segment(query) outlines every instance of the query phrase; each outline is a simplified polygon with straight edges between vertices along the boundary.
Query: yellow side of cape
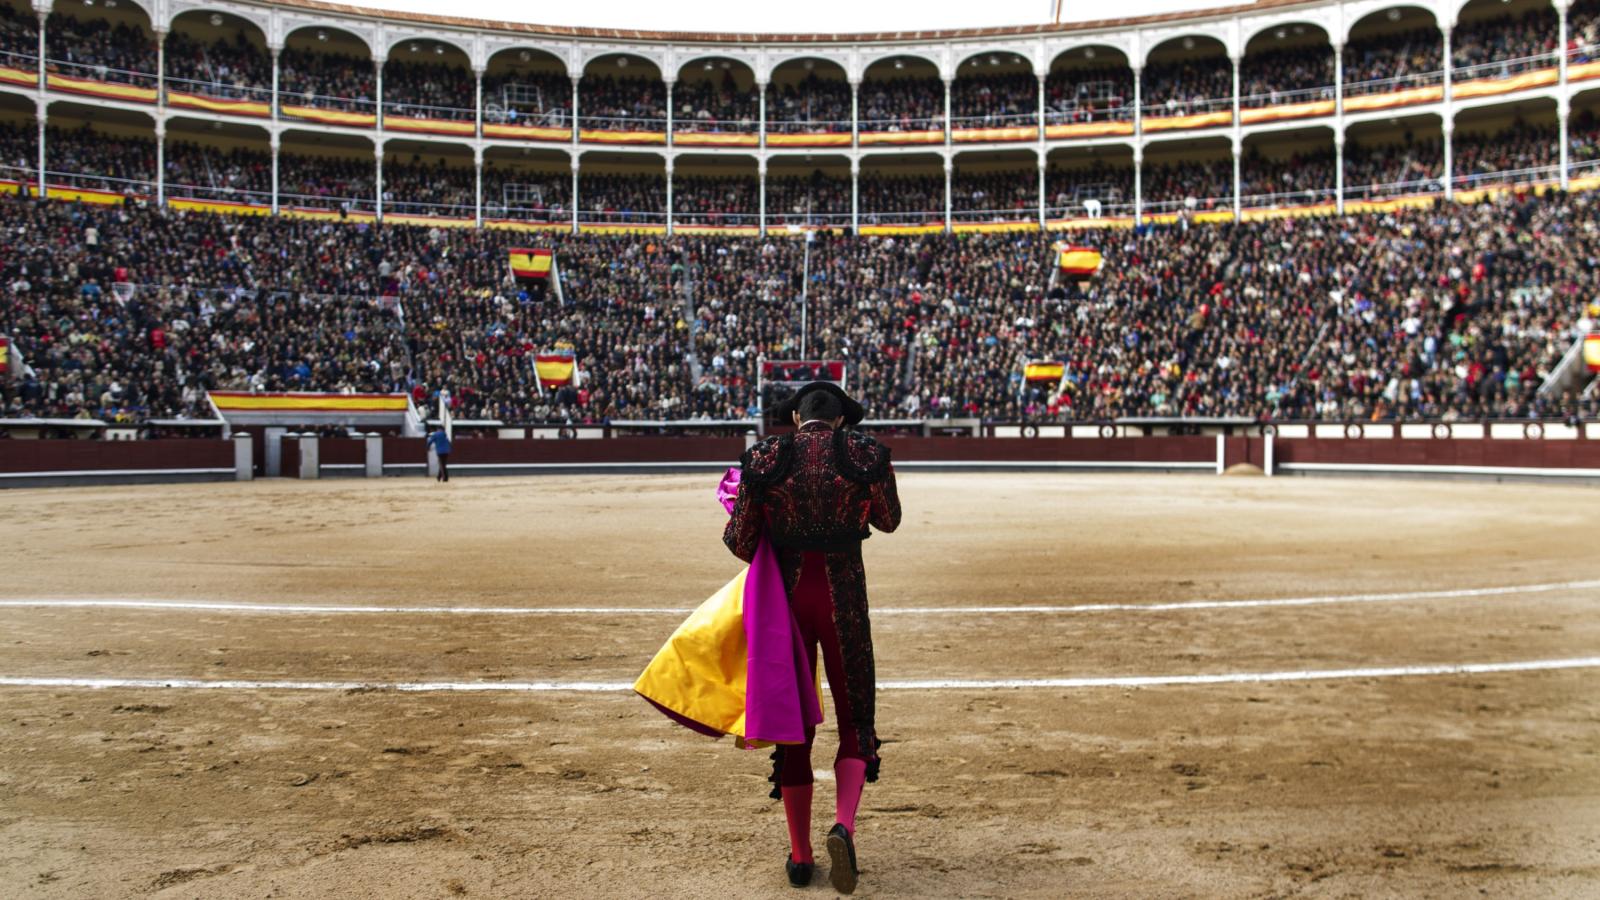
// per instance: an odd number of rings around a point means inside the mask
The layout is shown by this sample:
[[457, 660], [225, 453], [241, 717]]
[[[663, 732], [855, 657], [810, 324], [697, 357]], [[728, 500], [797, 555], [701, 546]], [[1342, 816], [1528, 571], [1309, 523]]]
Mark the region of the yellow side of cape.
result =
[[644, 697], [681, 716], [721, 732], [743, 739], [745, 728], [746, 673], [746, 644], [743, 620], [743, 600], [748, 567], [708, 599], [679, 626], [635, 682], [634, 689]]

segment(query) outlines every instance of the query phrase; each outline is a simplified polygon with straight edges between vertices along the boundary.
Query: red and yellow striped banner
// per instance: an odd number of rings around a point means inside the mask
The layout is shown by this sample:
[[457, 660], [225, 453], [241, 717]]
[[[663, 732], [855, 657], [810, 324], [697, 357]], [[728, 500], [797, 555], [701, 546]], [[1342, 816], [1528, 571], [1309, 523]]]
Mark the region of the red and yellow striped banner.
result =
[[767, 139], [767, 147], [829, 147], [850, 146], [852, 139], [850, 132], [826, 132], [807, 134], [768, 134]]
[[1065, 365], [1060, 361], [1030, 361], [1025, 366], [1024, 375], [1026, 380], [1031, 382], [1042, 381], [1059, 381], [1065, 375]]
[[1538, 87], [1551, 85], [1559, 82], [1559, 71], [1556, 67], [1524, 72], [1504, 78], [1486, 78], [1452, 83], [1452, 98], [1459, 99], [1498, 95]]
[[718, 226], [710, 225], [680, 225], [674, 224], [674, 234], [705, 236], [755, 236], [760, 234], [760, 226], [752, 225]]
[[1153, 132], [1194, 129], [1232, 125], [1232, 111], [1218, 111], [1213, 112], [1174, 116], [1156, 117], [1147, 117], [1142, 120], [1143, 128], [1146, 132]]
[[1246, 208], [1241, 211], [1242, 219], [1247, 222], [1264, 221], [1320, 215], [1333, 214], [1337, 208], [1335, 202], [1329, 201], [1323, 203], [1266, 208]]
[[306, 106], [284, 104], [280, 104], [280, 113], [284, 117], [335, 125], [370, 128], [376, 125], [376, 114], [368, 112], [355, 112]]
[[1036, 141], [1039, 136], [1038, 128], [1032, 126], [1008, 126], [1004, 127], [976, 128], [957, 128], [952, 133], [952, 141], [958, 143]]
[[545, 354], [541, 353], [535, 356], [535, 370], [540, 381], [545, 385], [562, 385], [572, 382], [576, 367], [574, 356], [569, 353], [559, 353]]
[[568, 128], [530, 125], [513, 125], [484, 123], [483, 132], [485, 138], [520, 140], [569, 142], [572, 137], [572, 130]]
[[1591, 333], [1585, 337], [1583, 356], [1588, 372], [1600, 372], [1600, 333]]
[[0, 337], [0, 375], [8, 374], [10, 367], [10, 354], [9, 339], [4, 337]]
[[666, 132], [638, 131], [616, 131], [597, 129], [580, 129], [579, 140], [586, 143], [635, 145], [665, 144], [667, 140]]
[[397, 116], [385, 114], [383, 122], [384, 129], [402, 132], [434, 134], [471, 137], [476, 135], [476, 124], [472, 121], [451, 120]]
[[280, 206], [280, 215], [303, 220], [316, 221], [344, 221], [358, 223], [370, 223], [376, 221], [376, 216], [370, 212], [351, 212], [343, 214], [337, 210], [333, 210], [311, 207], [290, 207]]
[[484, 219], [484, 227], [501, 230], [532, 232], [569, 232], [571, 228], [571, 222], [552, 223], [548, 222], [533, 222], [510, 219], [496, 219]]
[[1593, 62], [1569, 64], [1568, 69], [1568, 81], [1572, 82], [1592, 79], [1600, 77], [1600, 61]]
[[630, 223], [580, 223], [579, 232], [583, 234], [612, 235], [627, 235], [631, 234], [652, 235], [664, 235], [666, 231], [664, 224]]
[[174, 91], [169, 89], [167, 95], [168, 105], [172, 107], [187, 108], [244, 116], [271, 118], [271, 107], [269, 103], [262, 101], [216, 98], [195, 94]]
[[943, 130], [923, 130], [919, 131], [889, 132], [860, 132], [860, 145], [909, 145], [942, 144], [945, 138]]
[[472, 217], [439, 216], [384, 213], [383, 221], [387, 224], [415, 225], [433, 227], [470, 228], [476, 227], [476, 219]]
[[75, 201], [103, 205], [113, 205], [122, 203], [125, 198], [123, 194], [107, 191], [66, 187], [55, 185], [47, 185], [47, 195], [49, 199], [61, 200], [71, 202]]
[[354, 412], [404, 412], [407, 408], [407, 397], [403, 394], [347, 394], [300, 392], [267, 393], [225, 392], [209, 392], [210, 401], [222, 412], [325, 411]]
[[1050, 125], [1046, 126], [1046, 137], [1051, 139], [1066, 138], [1080, 138], [1106, 136], [1126, 136], [1134, 134], [1134, 124], [1130, 121], [1105, 121], [1101, 122], [1070, 123]]
[[859, 229], [860, 235], [879, 236], [919, 235], [942, 233], [945, 227], [943, 222], [923, 224], [896, 224], [862, 225]]
[[1329, 99], [1287, 104], [1265, 107], [1242, 109], [1240, 114], [1241, 124], [1249, 124], [1291, 120], [1301, 118], [1333, 115], [1336, 111], [1336, 101]]
[[1015, 221], [995, 222], [954, 223], [951, 229], [953, 233], [1006, 233], [1038, 230], [1039, 226], [1037, 220], [1013, 220]]
[[707, 133], [691, 132], [674, 134], [673, 143], [679, 146], [720, 146], [753, 147], [760, 145], [760, 136], [754, 133]]
[[79, 78], [50, 72], [47, 76], [47, 87], [52, 90], [83, 94], [124, 101], [155, 104], [157, 97], [157, 90], [153, 87], [145, 87]]
[[547, 248], [511, 248], [507, 250], [510, 269], [515, 279], [548, 279], [553, 265], [553, 251]]
[[1047, 220], [1046, 225], [1046, 231], [1075, 231], [1099, 228], [1131, 228], [1134, 224], [1133, 216], [1118, 216], [1095, 218], [1081, 217], [1070, 219]]
[[37, 86], [38, 80], [38, 72], [31, 70], [21, 69], [16, 67], [0, 65], [0, 82], [23, 85], [31, 87]]
[[1059, 248], [1057, 264], [1058, 270], [1065, 276], [1087, 277], [1096, 274], [1103, 263], [1103, 256], [1098, 250], [1088, 247], [1070, 245]]
[[1385, 93], [1348, 96], [1344, 99], [1345, 112], [1380, 110], [1419, 104], [1437, 102], [1443, 99], [1443, 87], [1438, 85], [1403, 89]]

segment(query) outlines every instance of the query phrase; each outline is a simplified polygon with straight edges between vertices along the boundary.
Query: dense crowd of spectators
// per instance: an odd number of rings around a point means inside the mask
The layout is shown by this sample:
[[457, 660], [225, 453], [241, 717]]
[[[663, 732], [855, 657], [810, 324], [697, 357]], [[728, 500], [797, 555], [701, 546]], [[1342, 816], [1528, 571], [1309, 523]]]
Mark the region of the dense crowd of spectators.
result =
[[[0, 5], [0, 54], [14, 54], [26, 58], [28, 62], [36, 62], [38, 54], [38, 23], [36, 17], [8, 4]], [[18, 65], [21, 60], [10, 60], [9, 65]]]
[[571, 185], [570, 173], [540, 172], [497, 165], [492, 161], [486, 161], [483, 170], [483, 215], [487, 218], [507, 218], [516, 220], [542, 222], [570, 222], [572, 213], [570, 202]]
[[1497, 183], [1507, 180], [1522, 181], [1549, 180], [1558, 176], [1560, 143], [1557, 123], [1553, 119], [1545, 123], [1531, 123], [1519, 120], [1496, 132], [1466, 132], [1458, 130], [1453, 136], [1452, 146], [1453, 154], [1452, 176], [1458, 188], [1469, 188], [1488, 183]]
[[1320, 100], [1331, 100], [1335, 97], [1332, 48], [1325, 43], [1311, 46], [1265, 50], [1246, 54], [1240, 63], [1240, 96], [1243, 105], [1257, 107]]
[[32, 180], [37, 178], [38, 152], [38, 128], [31, 120], [18, 123], [0, 122], [0, 179], [13, 181]]
[[1420, 140], [1407, 133], [1401, 142], [1377, 143], [1348, 141], [1345, 150], [1345, 189], [1347, 197], [1360, 199], [1396, 194], [1420, 193], [1442, 190], [1443, 166], [1443, 140], [1429, 138]]
[[943, 222], [945, 213], [945, 179], [943, 175], [899, 175], [865, 171], [859, 175], [858, 194], [861, 221], [865, 224], [917, 224]]
[[1046, 124], [1065, 124], [1089, 122], [1127, 120], [1133, 117], [1134, 82], [1132, 70], [1126, 64], [1096, 66], [1080, 66], [1052, 71], [1046, 81]]
[[[1048, 287], [1052, 236], [1039, 233], [879, 238], [820, 235], [811, 248], [808, 339], [812, 356], [843, 360], [873, 417], [1099, 418], [1139, 414], [1344, 420], [1595, 414], [1595, 400], [1536, 396], [1543, 377], [1590, 322], [1584, 311], [1600, 289], [1591, 260], [1600, 254], [1594, 196], [1555, 194], [1367, 215], [1085, 233], [1107, 262], [1093, 282]], [[458, 416], [523, 422], [748, 415], [755, 403], [756, 360], [797, 357], [800, 240], [553, 235], [566, 302], [528, 297], [506, 278], [505, 250], [529, 239], [514, 233], [170, 213], [136, 203], [98, 208], [6, 197], [0, 207], [9, 247], [0, 260], [0, 331], [16, 339], [33, 373], [4, 387], [4, 413], [141, 419], [206, 414], [204, 389], [406, 390], [426, 405], [447, 391]], [[564, 341], [575, 347], [581, 375], [577, 384], [539, 387], [527, 357]], [[1062, 384], [1024, 384], [1019, 369], [1027, 359], [1060, 359], [1068, 368]]]
[[741, 89], [730, 71], [723, 70], [702, 79], [678, 81], [673, 87], [672, 100], [674, 110], [673, 127], [676, 132], [719, 132], [752, 133], [758, 130], [760, 116], [759, 95], [753, 88]]
[[279, 183], [281, 205], [349, 211], [357, 210], [370, 211], [376, 203], [375, 181], [376, 167], [374, 157], [341, 157], [311, 156], [285, 151], [279, 157]]
[[944, 82], [932, 77], [892, 77], [884, 79], [863, 80], [858, 89], [860, 129], [865, 132], [898, 132], [942, 129], [944, 119]]
[[742, 226], [757, 225], [760, 206], [759, 181], [754, 176], [734, 176], [722, 177], [678, 175], [673, 180], [673, 222], [690, 225], [725, 226]]
[[1552, 55], [1559, 49], [1559, 24], [1556, 12], [1547, 4], [1516, 15], [1508, 14], [1458, 24], [1452, 33], [1452, 64], [1457, 70], [1499, 64], [1488, 68], [1475, 68], [1470, 72], [1461, 74], [1474, 78], [1501, 77], [1529, 69], [1549, 67], [1556, 64]]
[[476, 173], [471, 163], [452, 162], [439, 158], [430, 162], [413, 155], [409, 159], [392, 153], [385, 160], [382, 175], [382, 197], [385, 211], [402, 214], [473, 218], [476, 213]]
[[230, 99], [257, 99], [270, 95], [272, 81], [271, 58], [241, 31], [228, 38], [219, 37], [207, 43], [175, 29], [167, 35], [164, 48], [165, 73], [170, 89]]
[[165, 149], [165, 189], [168, 196], [270, 204], [272, 180], [270, 152], [238, 146], [227, 150], [181, 141], [169, 141]]
[[1438, 28], [1429, 25], [1380, 35], [1371, 35], [1352, 39], [1343, 51], [1343, 80], [1346, 96], [1392, 91], [1396, 89], [1393, 79], [1417, 80], [1426, 84], [1437, 84], [1442, 77], [1443, 38]]
[[279, 84], [282, 103], [321, 108], [344, 109], [373, 113], [376, 94], [376, 70], [372, 59], [303, 48], [285, 48], [279, 55]]
[[73, 130], [49, 125], [46, 132], [46, 169], [50, 183], [120, 193], [144, 193], [153, 190], [156, 171], [156, 145], [154, 139], [124, 135], [113, 136], [93, 130], [86, 124]]
[[75, 77], [142, 86], [155, 86], [157, 66], [157, 48], [154, 39], [141, 28], [125, 24], [113, 25], [105, 19], [92, 18], [82, 21], [68, 14], [52, 11], [46, 22], [47, 70]]
[[581, 220], [588, 222], [611, 223], [664, 223], [666, 216], [665, 176], [660, 174], [607, 174], [584, 172], [580, 174], [578, 202]]
[[579, 112], [583, 127], [605, 130], [636, 130], [664, 131], [666, 126], [666, 99], [664, 83], [657, 78], [585, 76], [579, 84]]
[[1568, 9], [1568, 41], [1567, 50], [1573, 62], [1590, 62], [1600, 58], [1600, 0], [1578, 0]]
[[847, 133], [851, 131], [852, 113], [852, 93], [849, 83], [840, 79], [819, 77], [809, 72], [804, 79], [794, 84], [770, 83], [767, 89], [767, 122], [769, 132], [789, 134], [808, 133]]
[[951, 199], [953, 214], [956, 221], [982, 222], [1037, 221], [1039, 205], [1038, 169], [971, 173], [958, 170], [952, 174]]
[[1130, 214], [1134, 198], [1133, 167], [1130, 159], [1125, 163], [1112, 165], [1098, 159], [1087, 166], [1072, 168], [1054, 168], [1047, 170], [1046, 184], [1047, 214], [1048, 218], [1098, 218], [1104, 215], [1119, 214]]
[[1232, 63], [1224, 54], [1149, 64], [1143, 72], [1142, 99], [1145, 115], [1153, 117], [1189, 115], [1231, 108], [1233, 93], [1233, 76]]
[[1231, 208], [1233, 193], [1233, 165], [1231, 156], [1163, 163], [1145, 162], [1142, 178], [1143, 199], [1147, 209], [1155, 211], [1177, 211], [1202, 212], [1218, 208]]
[[1585, 110], [1570, 118], [1568, 134], [1569, 154], [1569, 170], [1595, 170], [1600, 159], [1600, 119], [1592, 110]]
[[471, 120], [475, 118], [476, 80], [471, 72], [457, 64], [391, 60], [384, 67], [383, 97], [386, 115], [417, 118]]
[[851, 213], [851, 183], [848, 177], [830, 177], [818, 169], [807, 176], [784, 176], [769, 174], [767, 184], [767, 203], [768, 223], [770, 227], [779, 227], [790, 224], [833, 224], [848, 223]]
[[514, 69], [485, 74], [483, 88], [485, 122], [518, 125], [545, 125], [553, 127], [570, 127], [571, 106], [573, 86], [570, 78], [565, 73], [540, 71], [521, 71]]
[[1242, 200], [1245, 207], [1308, 205], [1334, 199], [1337, 187], [1337, 162], [1333, 148], [1329, 146], [1325, 149], [1302, 152], [1284, 156], [1267, 156], [1252, 149], [1242, 157], [1240, 171]]
[[953, 82], [951, 96], [952, 128], [981, 128], [1036, 125], [1038, 121], [1039, 99], [1039, 80], [1030, 72], [1003, 74], [971, 74], [963, 69], [962, 75]]

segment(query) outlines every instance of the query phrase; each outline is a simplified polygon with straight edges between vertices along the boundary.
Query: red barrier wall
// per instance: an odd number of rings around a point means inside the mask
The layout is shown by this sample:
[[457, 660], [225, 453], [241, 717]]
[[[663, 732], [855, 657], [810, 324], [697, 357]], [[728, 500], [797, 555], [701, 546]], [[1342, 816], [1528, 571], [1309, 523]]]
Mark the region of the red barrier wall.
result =
[[1600, 441], [1579, 440], [1409, 439], [1295, 439], [1278, 441], [1275, 445], [1275, 463], [1321, 463], [1423, 466], [1464, 466], [1542, 468], [1600, 468]]
[[[736, 461], [746, 445], [742, 438], [689, 437], [625, 437], [606, 440], [490, 440], [462, 439], [454, 442], [450, 459], [452, 465], [475, 464], [603, 463], [650, 463]], [[384, 461], [386, 465], [427, 462], [425, 440], [417, 438], [384, 438]]]
[[229, 441], [196, 439], [165, 439], [144, 441], [22, 440], [0, 441], [0, 472], [100, 471], [109, 470], [152, 470], [198, 468], [233, 468], [233, 444]]
[[366, 460], [365, 451], [365, 440], [345, 438], [326, 438], [319, 440], [319, 465], [364, 465]]
[[908, 437], [893, 436], [882, 439], [892, 449], [894, 461], [981, 462], [985, 461], [1034, 462], [1172, 463], [1215, 462], [1215, 439], [1210, 437], [1100, 438], [1067, 439]]

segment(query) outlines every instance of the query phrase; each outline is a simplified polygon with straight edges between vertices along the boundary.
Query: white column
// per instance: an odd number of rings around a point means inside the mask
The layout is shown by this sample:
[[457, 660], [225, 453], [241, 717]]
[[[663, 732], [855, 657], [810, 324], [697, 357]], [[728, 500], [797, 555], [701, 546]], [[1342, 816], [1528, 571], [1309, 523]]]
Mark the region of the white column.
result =
[[944, 85], [944, 124], [945, 144], [948, 149], [953, 143], [952, 103], [951, 98], [953, 78], [947, 77], [943, 79]]
[[272, 62], [272, 70], [271, 95], [269, 102], [271, 113], [271, 117], [275, 122], [280, 116], [280, 104], [279, 100], [280, 80], [280, 58], [281, 46], [270, 46], [270, 50]]
[[1454, 172], [1453, 159], [1453, 129], [1454, 125], [1453, 98], [1452, 32], [1454, 15], [1449, 22], [1441, 22], [1442, 39], [1443, 91], [1442, 115], [1443, 123], [1443, 153], [1444, 195], [1447, 200], [1452, 200], [1454, 196], [1453, 177]]
[[1240, 73], [1241, 61], [1241, 56], [1231, 56], [1232, 70], [1232, 116], [1236, 134], [1240, 128], [1241, 90], [1241, 77]]
[[44, 199], [47, 194], [47, 160], [46, 139], [48, 112], [48, 102], [41, 97], [37, 100], [36, 116], [38, 127], [37, 189], [39, 198]]
[[947, 156], [944, 161], [944, 181], [945, 185], [944, 194], [944, 230], [947, 234], [952, 231], [953, 221], [953, 199], [952, 192], [953, 170], [953, 159]]
[[165, 207], [165, 140], [165, 123], [164, 118], [158, 116], [155, 126], [156, 152], [156, 171], [155, 175], [156, 201], [158, 207]]
[[580, 218], [579, 212], [580, 206], [579, 184], [580, 160], [578, 156], [574, 155], [570, 162], [572, 174], [571, 209], [571, 226], [573, 234], [578, 234]]
[[384, 149], [381, 140], [375, 147], [376, 166], [375, 171], [375, 208], [377, 221], [382, 221], [384, 210], [383, 196], [384, 192], [383, 175], [383, 163]]
[[760, 235], [764, 237], [767, 232], [767, 198], [766, 194], [767, 162], [764, 156], [758, 159], [758, 219]]
[[1559, 20], [1558, 39], [1559, 54], [1558, 59], [1560, 89], [1558, 103], [1559, 137], [1559, 181], [1562, 191], [1568, 190], [1570, 186], [1569, 157], [1569, 135], [1570, 95], [1568, 89], [1568, 45], [1570, 30], [1567, 6], [1557, 2]]
[[153, 29], [157, 42], [158, 55], [157, 66], [157, 110], [164, 110], [166, 106], [165, 87], [165, 40], [170, 30], [158, 26]]
[[580, 95], [579, 85], [581, 78], [577, 76], [571, 76], [572, 86], [571, 104], [572, 120], [572, 135], [571, 139], [574, 146], [578, 144], [580, 131], [579, 122], [580, 109], [579, 111]]
[[668, 79], [665, 83], [666, 131], [667, 146], [671, 147], [674, 143], [674, 119], [673, 96], [674, 80]]
[[[758, 93], [759, 112], [758, 123], [759, 146], [765, 152], [767, 140], [767, 103], [766, 92], [767, 82], [758, 80], [755, 83], [755, 88]], [[765, 225], [763, 219], [763, 234]]]
[[859, 147], [860, 122], [859, 117], [859, 96], [860, 78], [855, 78], [850, 81], [851, 95], [851, 105], [852, 148]]
[[1342, 60], [1343, 42], [1337, 42], [1333, 44], [1334, 64], [1336, 117], [1340, 130], [1342, 131], [1344, 111], [1344, 97], [1343, 90], [1344, 86]]
[[[483, 137], [483, 81], [484, 69], [480, 67], [474, 67], [475, 89], [475, 106], [474, 110], [475, 132], [477, 139], [481, 141]], [[480, 225], [481, 223], [481, 209], [480, 211]]]
[[274, 215], [280, 213], [280, 165], [281, 135], [275, 130], [269, 133], [269, 145], [271, 157], [271, 210]]
[[1135, 227], [1142, 225], [1142, 204], [1143, 200], [1142, 183], [1143, 148], [1142, 144], [1135, 146], [1133, 155], [1134, 179], [1134, 221]]
[[1035, 75], [1038, 82], [1038, 112], [1037, 116], [1038, 122], [1038, 137], [1042, 148], [1045, 137], [1046, 119], [1046, 85], [1048, 72], [1042, 73], [1036, 71]]
[[1047, 217], [1046, 180], [1047, 157], [1041, 152], [1037, 159], [1038, 167], [1038, 220], [1041, 231], [1046, 227]]
[[665, 221], [666, 233], [669, 237], [673, 234], [674, 216], [673, 188], [674, 174], [674, 159], [669, 155], [665, 161], [666, 197], [666, 217]]
[[386, 57], [374, 56], [374, 62], [376, 73], [376, 126], [379, 136], [379, 144], [381, 145], [383, 139], [384, 123], [384, 97], [383, 74]]
[[1445, 198], [1452, 201], [1454, 196], [1453, 181], [1454, 174], [1453, 155], [1453, 119], [1448, 119], [1444, 122], [1442, 135], [1443, 145], [1443, 173]]
[[479, 146], [474, 148], [475, 190], [475, 225], [481, 229], [483, 225], [483, 148]]
[[1235, 221], [1242, 221], [1242, 180], [1241, 173], [1242, 137], [1236, 137], [1232, 145], [1233, 206]]
[[47, 74], [46, 63], [47, 48], [46, 27], [49, 13], [47, 8], [37, 13], [38, 21], [37, 44], [37, 72], [38, 76], [37, 89], [42, 97], [46, 91]]
[[852, 235], [858, 235], [860, 226], [859, 195], [860, 162], [858, 158], [851, 158], [851, 221]]
[[1342, 128], [1334, 133], [1334, 144], [1336, 160], [1335, 184], [1336, 194], [1336, 212], [1341, 215], [1345, 212], [1345, 176], [1344, 163], [1345, 135]]

